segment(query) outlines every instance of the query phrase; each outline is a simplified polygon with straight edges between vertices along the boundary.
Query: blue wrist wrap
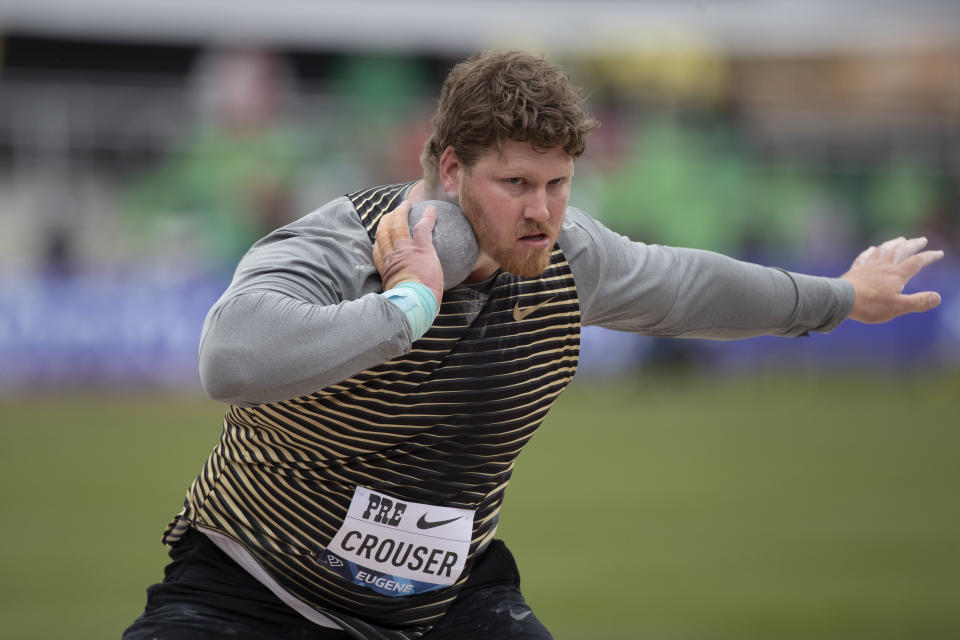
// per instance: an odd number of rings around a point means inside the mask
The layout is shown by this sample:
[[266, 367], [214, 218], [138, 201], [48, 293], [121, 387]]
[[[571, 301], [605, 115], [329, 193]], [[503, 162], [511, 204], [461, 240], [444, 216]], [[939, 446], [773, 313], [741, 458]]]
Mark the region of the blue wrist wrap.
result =
[[437, 314], [439, 305], [435, 294], [426, 286], [418, 282], [402, 282], [391, 289], [379, 294], [401, 309], [405, 313], [413, 335], [413, 340], [417, 340], [427, 332]]

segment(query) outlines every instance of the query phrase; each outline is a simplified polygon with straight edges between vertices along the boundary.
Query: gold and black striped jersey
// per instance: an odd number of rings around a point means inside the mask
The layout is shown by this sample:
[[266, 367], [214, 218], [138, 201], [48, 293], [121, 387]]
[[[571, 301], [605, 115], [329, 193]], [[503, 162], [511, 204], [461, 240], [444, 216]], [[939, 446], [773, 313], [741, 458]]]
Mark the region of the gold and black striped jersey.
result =
[[[395, 637], [416, 637], [440, 618], [466, 580], [473, 556], [493, 538], [506, 488], [517, 456], [575, 373], [579, 354], [580, 310], [573, 277], [563, 253], [555, 246], [548, 269], [540, 277], [524, 279], [500, 272], [493, 277], [484, 296], [466, 285], [445, 291], [436, 321], [406, 354], [306, 396], [249, 407], [231, 406], [226, 414], [221, 439], [188, 492], [184, 509], [164, 534], [165, 543], [175, 543], [188, 525], [216, 529], [243, 544], [264, 569], [293, 595], [347, 627], [365, 623], [399, 631]], [[467, 568], [454, 586], [411, 596], [391, 597], [348, 582], [317, 561], [343, 521], [358, 485], [407, 501], [475, 510]], [[401, 202], [407, 183], [348, 194], [372, 242], [380, 217]]]

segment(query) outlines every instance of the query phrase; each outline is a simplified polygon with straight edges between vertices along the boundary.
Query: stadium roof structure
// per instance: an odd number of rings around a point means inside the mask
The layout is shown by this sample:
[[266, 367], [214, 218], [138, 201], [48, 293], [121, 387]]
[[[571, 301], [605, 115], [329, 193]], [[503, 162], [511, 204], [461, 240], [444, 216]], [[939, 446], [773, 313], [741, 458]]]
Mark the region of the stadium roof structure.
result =
[[429, 1], [357, 0], [349, 3], [320, 0], [171, 0], [152, 3], [123, 0], [6, 0], [0, 4], [0, 33], [166, 42], [240, 42], [273, 46], [325, 49], [376, 49], [431, 53], [454, 53], [481, 48], [506, 46], [572, 54], [675, 49], [704, 46], [734, 54], [796, 54], [822, 52], [861, 52], [960, 47], [960, 3], [953, 0], [802, 0], [471, 0]]

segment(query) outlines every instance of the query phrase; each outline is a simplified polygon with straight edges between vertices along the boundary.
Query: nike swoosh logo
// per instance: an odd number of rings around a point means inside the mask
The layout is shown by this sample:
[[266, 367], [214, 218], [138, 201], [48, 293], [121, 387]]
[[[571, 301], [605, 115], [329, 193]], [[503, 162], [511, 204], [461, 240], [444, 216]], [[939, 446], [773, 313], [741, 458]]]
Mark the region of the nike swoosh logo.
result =
[[451, 523], [462, 518], [464, 516], [459, 516], [451, 519], [433, 522], [426, 521], [426, 514], [421, 515], [416, 524], [419, 529], [430, 529]]
[[514, 321], [520, 322], [533, 313], [545, 305], [553, 300], [555, 296], [552, 297], [534, 306], [521, 309], [518, 301], [515, 305], [512, 313]]

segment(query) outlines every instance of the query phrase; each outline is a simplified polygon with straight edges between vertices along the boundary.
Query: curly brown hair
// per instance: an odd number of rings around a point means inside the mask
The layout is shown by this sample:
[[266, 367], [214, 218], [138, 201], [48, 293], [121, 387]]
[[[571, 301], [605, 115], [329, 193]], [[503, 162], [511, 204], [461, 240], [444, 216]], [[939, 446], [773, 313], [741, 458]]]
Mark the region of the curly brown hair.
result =
[[585, 149], [587, 135], [599, 126], [599, 122], [588, 114], [581, 89], [572, 84], [564, 71], [542, 58], [521, 51], [506, 50], [480, 52], [454, 66], [444, 82], [436, 111], [432, 120], [432, 132], [421, 155], [421, 162], [428, 185], [437, 186], [439, 160], [446, 148], [452, 145], [461, 163], [470, 168], [482, 154], [491, 147], [499, 148], [506, 139], [531, 143], [534, 147], [542, 149], [561, 147], [573, 158], [579, 157]]

